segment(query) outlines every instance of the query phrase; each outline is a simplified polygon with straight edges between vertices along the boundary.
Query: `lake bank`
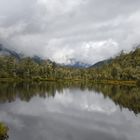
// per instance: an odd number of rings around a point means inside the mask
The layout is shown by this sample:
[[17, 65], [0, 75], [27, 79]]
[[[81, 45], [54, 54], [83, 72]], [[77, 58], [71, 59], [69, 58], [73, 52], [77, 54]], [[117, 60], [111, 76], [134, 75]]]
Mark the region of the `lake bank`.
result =
[[139, 85], [139, 81], [131, 80], [97, 80], [81, 79], [53, 79], [49, 78], [51, 79], [45, 78], [33, 78], [29, 79], [13, 78], [0, 78], [0, 82], [87, 82], [87, 83], [89, 82], [97, 84], [104, 84], [119, 85], [126, 85], [135, 86]]

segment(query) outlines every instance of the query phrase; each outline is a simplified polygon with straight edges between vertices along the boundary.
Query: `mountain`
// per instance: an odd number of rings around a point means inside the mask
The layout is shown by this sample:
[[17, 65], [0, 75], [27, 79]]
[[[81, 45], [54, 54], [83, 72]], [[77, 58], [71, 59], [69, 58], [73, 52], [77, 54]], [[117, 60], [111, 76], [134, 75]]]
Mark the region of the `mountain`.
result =
[[3, 47], [2, 43], [1, 45], [0, 43], [0, 56], [10, 56], [14, 57], [18, 59], [20, 59], [20, 54], [19, 54], [16, 52], [7, 48]]
[[64, 66], [78, 68], [86, 68], [90, 66], [91, 65], [81, 62], [78, 61], [72, 64], [64, 65], [62, 66]]
[[99, 68], [103, 66], [104, 65], [111, 63], [112, 59], [108, 59], [106, 60], [100, 61], [89, 67], [90, 68]]
[[[15, 51], [12, 50], [5, 47], [1, 44], [0, 45], [0, 56], [9, 56], [13, 57], [17, 59], [20, 59], [25, 57], [24, 54], [20, 54]], [[32, 60], [39, 64], [43, 62], [44, 61], [41, 57], [34, 55], [36, 56], [31, 57]]]
[[[126, 54], [122, 52], [120, 55], [110, 60], [108, 60], [102, 61], [94, 65], [90, 68], [84, 68], [88, 66], [87, 65], [87, 64], [77, 61], [74, 59], [72, 59], [70, 64], [69, 67], [64, 66], [55, 63], [48, 59], [47, 60], [43, 60], [39, 57], [38, 56], [30, 57], [21, 57], [18, 62], [14, 60], [20, 56], [16, 53], [17, 52], [12, 51], [1, 46], [0, 48], [0, 52], [2, 55], [15, 56], [9, 59], [9, 57], [0, 57], [0, 62], [1, 66], [0, 71], [0, 78], [19, 78], [24, 79], [45, 80], [71, 80], [73, 79], [78, 80], [82, 80], [107, 81], [105, 80], [113, 82], [112, 81], [116, 84], [117, 83], [115, 82], [120, 83], [120, 81], [126, 81], [128, 82], [124, 84], [136, 84], [140, 85], [140, 48], [137, 48], [129, 53]], [[78, 69], [76, 69], [72, 67], [76, 67]]]
[[32, 57], [32, 60], [37, 63], [40, 64], [44, 62], [44, 60], [40, 57], [35, 55], [35, 56]]
[[[1, 44], [0, 45], [0, 56], [11, 56], [17, 59], [20, 59], [25, 57], [23, 53], [22, 55], [18, 53], [17, 52], [12, 50], [5, 47]], [[70, 64], [66, 65], [67, 64], [57, 64], [59, 65], [69, 67], [82, 68], [86, 68], [90, 66], [91, 65], [78, 61], [77, 61], [74, 59], [70, 59], [69, 62], [70, 60]], [[40, 64], [44, 61], [47, 61], [45, 60], [40, 57], [36, 55], [30, 58], [32, 59], [32, 60], [39, 64]], [[50, 59], [49, 61], [52, 63], [52, 62]]]
[[79, 61], [75, 60], [77, 59], [71, 58], [73, 59], [69, 59], [69, 64], [63, 64], [62, 66], [70, 67], [79, 68], [86, 68], [91, 66], [92, 65]]

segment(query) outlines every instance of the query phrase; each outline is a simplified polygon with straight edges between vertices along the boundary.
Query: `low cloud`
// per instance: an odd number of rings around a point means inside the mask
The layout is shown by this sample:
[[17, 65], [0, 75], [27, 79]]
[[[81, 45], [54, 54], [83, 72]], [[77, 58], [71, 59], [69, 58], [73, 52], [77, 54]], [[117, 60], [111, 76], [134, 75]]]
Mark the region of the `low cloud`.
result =
[[[110, 39], [111, 40], [100, 41], [94, 42], [96, 41], [85, 42], [77, 44], [76, 44], [75, 48], [72, 48], [70, 44], [70, 46], [67, 46], [69, 45], [61, 47], [61, 43], [59, 44], [58, 42], [56, 43], [60, 45], [56, 51], [55, 50], [55, 44], [50, 44], [50, 48], [49, 52], [51, 52], [50, 56], [48, 53], [48, 56], [53, 60], [59, 63], [64, 63], [69, 64], [71, 63], [70, 59], [71, 60], [77, 59], [75, 60], [78, 61], [89, 64], [93, 64], [97, 62], [98, 61], [100, 61], [117, 54], [119, 50], [119, 48], [118, 44], [114, 41]], [[47, 46], [46, 48], [48, 48]]]
[[110, 0], [105, 1], [103, 0], [23, 0], [13, 0], [9, 2], [9, 0], [0, 0], [0, 43], [2, 43], [7, 47], [11, 49], [15, 49], [19, 52], [25, 53], [27, 55], [38, 55], [45, 58], [49, 58], [59, 63], [63, 63], [67, 64], [71, 63], [70, 59], [74, 59], [77, 61], [81, 61], [88, 64], [92, 64], [98, 61], [112, 57], [119, 53], [122, 50], [130, 51], [134, 45], [140, 43], [139, 39], [140, 35], [139, 31], [140, 29], [140, 22], [139, 18], [140, 12], [139, 8], [140, 2], [139, 0], [130, 1], [132, 0], [116, 0], [118, 1]]

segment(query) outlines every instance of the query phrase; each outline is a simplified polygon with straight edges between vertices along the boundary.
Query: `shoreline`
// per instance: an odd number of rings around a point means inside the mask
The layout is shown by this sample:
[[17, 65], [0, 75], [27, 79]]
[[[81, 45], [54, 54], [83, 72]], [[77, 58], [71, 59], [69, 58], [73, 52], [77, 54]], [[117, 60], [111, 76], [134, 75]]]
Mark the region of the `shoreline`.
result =
[[38, 78], [29, 79], [13, 78], [0, 78], [0, 82], [6, 82], [6, 83], [10, 82], [14, 83], [13, 82], [17, 83], [15, 82], [87, 82], [87, 83], [89, 82], [95, 84], [103, 84], [118, 85], [135, 86], [139, 85], [138, 84], [137, 85], [138, 81], [132, 80], [97, 80], [81, 79], [54, 79]]

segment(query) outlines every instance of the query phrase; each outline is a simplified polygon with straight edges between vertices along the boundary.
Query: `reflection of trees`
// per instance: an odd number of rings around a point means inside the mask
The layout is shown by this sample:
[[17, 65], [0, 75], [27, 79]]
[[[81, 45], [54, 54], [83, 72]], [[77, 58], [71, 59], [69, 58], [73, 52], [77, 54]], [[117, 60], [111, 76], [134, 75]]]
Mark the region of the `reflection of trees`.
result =
[[120, 106], [120, 108], [124, 107], [127, 108], [137, 114], [140, 113], [140, 88], [136, 87], [126, 86], [121, 86], [107, 85], [109, 86], [105, 85], [94, 85], [94, 90], [99, 91], [103, 93], [104, 97], [108, 97], [114, 101], [115, 103], [116, 104]]
[[30, 101], [30, 99], [34, 96], [39, 96], [45, 98], [47, 96], [54, 96], [57, 90], [58, 93], [63, 93], [63, 89], [65, 88], [76, 87], [81, 87], [81, 89], [84, 89], [85, 85], [81, 83], [78, 82], [74, 84], [71, 82], [57, 82], [59, 83], [53, 82], [43, 82], [37, 83], [33, 82], [27, 83], [23, 82], [25, 83], [0, 83], [0, 102], [11, 102], [15, 100], [16, 98], [20, 98], [22, 100], [26, 101]]
[[58, 92], [62, 92], [63, 88], [63, 86], [59, 84], [49, 83], [12, 83], [8, 84], [10, 83], [6, 83], [2, 84], [1, 82], [0, 91], [0, 102], [11, 102], [15, 100], [16, 98], [20, 98], [22, 100], [26, 101], [30, 101], [30, 99], [34, 96], [39, 96], [45, 98], [47, 96], [54, 96], [56, 92], [57, 89]]
[[114, 102], [122, 108], [123, 107], [127, 108], [137, 114], [138, 113], [140, 113], [140, 89], [139, 87], [125, 86], [108, 85], [88, 83], [86, 82], [80, 82], [76, 81], [78, 82], [43, 82], [37, 83], [33, 82], [27, 83], [0, 83], [0, 102], [10, 102], [15, 101], [16, 98], [19, 98], [24, 101], [30, 101], [31, 98], [35, 96], [38, 96], [44, 98], [49, 96], [53, 96], [57, 93], [55, 92], [62, 93], [63, 93], [63, 89], [70, 88], [79, 88], [82, 90], [83, 90], [87, 89], [91, 91], [95, 91], [99, 93], [103, 93], [103, 94], [105, 98], [107, 97], [111, 98]]
[[63, 89], [66, 88], [71, 88], [69, 87], [75, 88], [73, 87], [78, 87], [84, 90], [85, 84], [84, 84], [77, 82], [76, 81], [74, 85], [73, 82], [57, 82], [59, 83], [53, 82], [42, 82], [38, 83], [32, 82], [27, 83], [23, 82], [24, 83], [0, 83], [0, 102], [10, 102], [15, 101], [16, 98], [19, 98], [24, 101], [30, 101], [30, 99], [34, 96], [39, 96], [45, 98], [47, 96], [54, 96], [56, 92], [61, 93], [63, 93]]

